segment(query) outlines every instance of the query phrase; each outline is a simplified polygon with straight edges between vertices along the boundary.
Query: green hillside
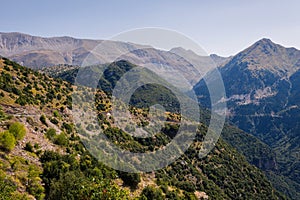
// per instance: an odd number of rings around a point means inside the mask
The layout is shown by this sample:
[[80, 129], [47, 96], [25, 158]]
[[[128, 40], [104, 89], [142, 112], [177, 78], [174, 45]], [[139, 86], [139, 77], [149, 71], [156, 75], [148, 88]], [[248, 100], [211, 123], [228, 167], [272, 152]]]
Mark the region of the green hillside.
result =
[[[266, 199], [286, 199], [275, 190], [262, 172], [257, 168], [249, 164], [244, 156], [221, 138], [212, 152], [205, 158], [199, 160], [198, 155], [207, 126], [203, 124], [199, 128], [194, 142], [186, 153], [172, 164], [156, 172], [133, 174], [121, 172], [107, 167], [95, 159], [83, 146], [78, 136], [79, 129], [73, 124], [71, 112], [72, 104], [71, 94], [74, 87], [69, 83], [28, 69], [1, 57], [0, 64], [0, 102], [1, 106], [0, 119], [0, 144], [1, 148], [0, 163], [0, 193], [1, 199], [112, 199]], [[95, 104], [98, 109], [99, 123], [104, 129], [104, 133], [113, 142], [118, 144], [122, 148], [133, 151], [152, 151], [168, 144], [178, 128], [178, 114], [169, 112], [167, 114], [169, 121], [162, 130], [149, 139], [144, 139], [132, 137], [124, 130], [119, 129], [113, 122], [113, 118], [103, 113], [112, 111], [108, 94], [99, 89], [95, 94], [96, 99]], [[147, 109], [131, 107], [131, 111], [137, 123], [148, 123]], [[27, 131], [23, 134], [22, 127]], [[230, 129], [226, 133], [230, 135]]]

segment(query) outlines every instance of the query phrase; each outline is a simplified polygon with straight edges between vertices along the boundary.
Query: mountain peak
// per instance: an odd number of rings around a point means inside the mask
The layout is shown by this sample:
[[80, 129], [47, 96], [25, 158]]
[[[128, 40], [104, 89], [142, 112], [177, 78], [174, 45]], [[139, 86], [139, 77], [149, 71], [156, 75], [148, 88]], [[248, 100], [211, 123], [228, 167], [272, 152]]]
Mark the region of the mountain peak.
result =
[[258, 41], [253, 45], [249, 48], [252, 50], [257, 50], [261, 53], [268, 54], [276, 53], [278, 49], [279, 48], [283, 48], [283, 47], [277, 44], [276, 44], [269, 39], [265, 38], [262, 39]]
[[257, 43], [264, 44], [275, 44], [270, 40], [272, 39], [267, 38], [263, 38], [258, 41], [257, 42]]
[[285, 49], [284, 47], [271, 41], [271, 40], [267, 38], [264, 38], [256, 42], [252, 45], [240, 53], [239, 52], [238, 57], [256, 57], [263, 57], [267, 56], [268, 57], [277, 56], [281, 54], [282, 53], [284, 53]]
[[299, 68], [297, 64], [299, 61], [300, 51], [294, 48], [286, 48], [283, 46], [275, 43], [269, 39], [263, 38], [241, 52], [235, 56], [234, 55], [232, 66], [238, 63], [246, 63], [247, 68], [251, 70], [267, 70], [272, 72], [272, 73], [290, 76], [292, 74]]

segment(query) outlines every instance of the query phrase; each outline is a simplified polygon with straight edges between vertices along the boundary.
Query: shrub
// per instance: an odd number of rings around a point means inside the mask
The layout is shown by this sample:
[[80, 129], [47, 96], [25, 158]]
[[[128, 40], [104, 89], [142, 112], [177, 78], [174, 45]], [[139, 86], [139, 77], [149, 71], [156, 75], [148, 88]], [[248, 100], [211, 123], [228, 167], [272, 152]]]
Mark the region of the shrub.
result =
[[62, 118], [61, 117], [58, 111], [56, 109], [53, 113], [54, 117], [58, 118]]
[[180, 199], [179, 195], [174, 191], [166, 191], [166, 197], [167, 199], [178, 200]]
[[163, 127], [162, 132], [168, 136], [173, 139], [176, 135], [178, 131], [179, 127], [179, 125], [175, 124], [166, 124], [164, 128]]
[[15, 87], [13, 87], [12, 90], [13, 93], [17, 95], [21, 95], [22, 94], [20, 90]]
[[63, 126], [68, 134], [69, 134], [73, 131], [73, 127], [71, 125], [64, 122], [63, 121]]
[[27, 117], [26, 120], [26, 122], [32, 126], [34, 126], [35, 125], [34, 121], [31, 117]]
[[130, 186], [132, 188], [136, 188], [138, 185], [139, 182], [140, 184], [141, 178], [139, 173], [134, 173], [120, 172], [119, 177], [120, 175], [120, 178], [124, 181], [124, 185]]
[[50, 140], [53, 141], [56, 135], [56, 130], [52, 128], [51, 128], [49, 129], [48, 129], [46, 133], [46, 137]]
[[43, 115], [41, 115], [40, 120], [43, 124], [47, 126], [46, 119], [47, 118]]
[[7, 118], [6, 114], [2, 111], [2, 107], [0, 105], [0, 121], [5, 120]]
[[68, 140], [64, 133], [60, 133], [62, 134], [57, 135], [54, 140], [54, 143], [58, 145], [65, 146], [68, 144]]
[[60, 122], [55, 118], [51, 118], [50, 121], [52, 123], [56, 125]]
[[17, 98], [19, 99], [16, 99], [15, 103], [19, 104], [19, 105], [23, 106], [27, 105], [28, 101], [28, 100], [25, 96], [21, 95]]
[[148, 186], [144, 188], [141, 194], [142, 198], [143, 196], [150, 200], [151, 199], [160, 200], [164, 199], [163, 196], [162, 191], [159, 189], [157, 189], [151, 186]]
[[60, 94], [59, 94], [56, 96], [57, 100], [61, 100], [62, 99], [62, 95]]
[[11, 124], [9, 128], [9, 132], [13, 134], [16, 140], [22, 140], [26, 134], [26, 129], [24, 125], [25, 124], [18, 123], [20, 122], [16, 122], [12, 124]]
[[178, 184], [178, 186], [179, 188], [188, 192], [194, 192], [195, 191], [195, 187], [192, 183], [185, 181], [181, 182]]
[[45, 189], [44, 188], [41, 184], [42, 180], [40, 177], [41, 172], [40, 171], [36, 166], [32, 165], [29, 167], [27, 179], [28, 179], [28, 184], [26, 188], [27, 192], [32, 195], [38, 200], [40, 200], [44, 199], [44, 193]]
[[0, 189], [1, 187], [0, 194], [0, 199], [10, 199], [7, 197], [10, 197], [14, 191], [16, 191], [17, 188], [13, 182], [14, 181], [8, 180], [5, 179], [6, 175], [5, 175], [4, 171], [0, 170]]
[[39, 149], [40, 147], [38, 143], [35, 143], [34, 146], [35, 149]]
[[0, 144], [1, 148], [2, 148], [7, 151], [10, 151], [14, 149], [16, 142], [14, 135], [8, 131], [3, 131], [5, 132], [0, 133]]
[[27, 142], [24, 149], [29, 152], [34, 152], [34, 149], [31, 143], [29, 142]]

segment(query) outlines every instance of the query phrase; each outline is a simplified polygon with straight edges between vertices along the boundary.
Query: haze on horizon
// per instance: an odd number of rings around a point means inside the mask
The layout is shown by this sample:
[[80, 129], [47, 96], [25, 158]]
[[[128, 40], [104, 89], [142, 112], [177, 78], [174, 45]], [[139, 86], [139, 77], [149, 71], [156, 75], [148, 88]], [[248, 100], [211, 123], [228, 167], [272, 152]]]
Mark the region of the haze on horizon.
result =
[[222, 56], [228, 56], [233, 55], [262, 38], [269, 38], [276, 43], [289, 47], [295, 47], [300, 49], [300, 15], [299, 10], [300, 6], [300, 2], [296, 0], [289, 0], [284, 2], [277, 0], [268, 0], [262, 1], [256, 0], [249, 2], [235, 0], [229, 1], [210, 1], [198, 0], [182, 1], [178, 0], [172, 1], [152, 1], [140, 0], [114, 1], [109, 2], [100, 0], [92, 0], [88, 2], [79, 0], [69, 1], [57, 1], [59, 0], [48, 1], [28, 0], [30, 1], [12, 0], [1, 4], [5, 7], [0, 13], [0, 32], [20, 32], [38, 36], [48, 37], [57, 36], [69, 36], [78, 38], [101, 39], [107, 39], [121, 32], [133, 29], [147, 27], [153, 27], [164, 28], [177, 31], [193, 39], [205, 50], [210, 54], [215, 53]]

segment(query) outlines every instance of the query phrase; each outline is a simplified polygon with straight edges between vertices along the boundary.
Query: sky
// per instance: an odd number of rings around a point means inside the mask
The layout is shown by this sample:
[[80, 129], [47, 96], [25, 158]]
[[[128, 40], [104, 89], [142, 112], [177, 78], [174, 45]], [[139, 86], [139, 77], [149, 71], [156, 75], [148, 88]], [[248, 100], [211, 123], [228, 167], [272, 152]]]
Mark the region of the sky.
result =
[[276, 0], [254, 0], [250, 1], [240, 0], [140, 0], [111, 0], [107, 1], [97, 0], [16, 0], [5, 1], [0, 0], [1, 4], [0, 21], [0, 32], [20, 32], [38, 36], [52, 37], [53, 36], [70, 36], [78, 38], [101, 39], [108, 39], [122, 32], [137, 28], [150, 27], [162, 28], [177, 31], [192, 39], [204, 49], [208, 54], [215, 53], [222, 56], [228, 56], [233, 55], [247, 47], [262, 38], [270, 38], [273, 42], [281, 44], [288, 47], [295, 47], [300, 49], [300, 1], [296, 0], [288, 0], [284, 1]]

